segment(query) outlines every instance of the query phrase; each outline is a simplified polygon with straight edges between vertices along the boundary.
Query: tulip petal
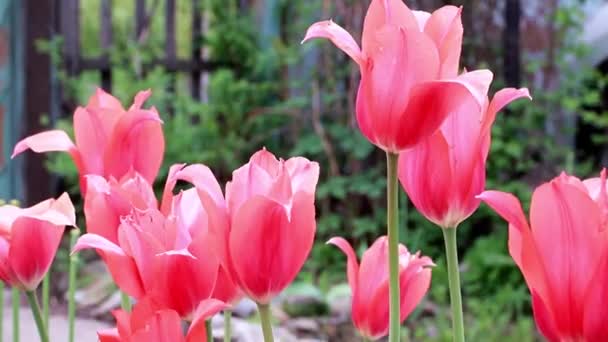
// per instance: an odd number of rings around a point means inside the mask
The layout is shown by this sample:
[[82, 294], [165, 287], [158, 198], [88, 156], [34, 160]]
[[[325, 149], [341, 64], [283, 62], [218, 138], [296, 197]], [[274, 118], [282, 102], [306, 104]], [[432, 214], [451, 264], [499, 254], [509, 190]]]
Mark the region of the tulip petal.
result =
[[110, 94], [106, 92], [101, 88], [97, 88], [95, 92], [89, 99], [87, 107], [99, 108], [100, 109], [119, 111], [124, 111], [122, 104], [116, 98]]
[[220, 311], [225, 309], [228, 307], [226, 303], [215, 299], [208, 299], [201, 302], [194, 314], [192, 322], [189, 328], [187, 333], [186, 342], [207, 342], [207, 337], [206, 326], [205, 321]]
[[81, 175], [90, 174], [95, 174], [104, 175], [105, 170], [103, 156], [104, 150], [107, 146], [110, 133], [112, 128], [110, 127], [104, 127], [104, 121], [100, 116], [104, 114], [99, 111], [89, 110], [79, 106], [74, 113], [73, 120], [74, 127], [75, 141], [84, 164], [85, 172]]
[[[15, 275], [25, 289], [31, 291], [36, 289], [42, 279], [48, 271], [59, 246], [64, 229], [64, 226], [56, 226], [49, 222], [33, 218], [25, 217], [19, 217], [14, 222], [12, 228], [10, 246], [8, 258], [9, 263]], [[31, 247], [36, 245], [36, 249]]]
[[120, 336], [118, 332], [118, 329], [114, 328], [110, 329], [105, 329], [97, 331], [98, 339], [99, 337], [99, 342], [121, 342], [123, 341]]
[[72, 250], [72, 254], [84, 249], [95, 249], [103, 259], [117, 286], [123, 291], [135, 298], [141, 298], [144, 293], [143, 284], [136, 265], [133, 259], [129, 256], [117, 245], [103, 237], [95, 234], [84, 234], [78, 240]]
[[115, 126], [103, 156], [103, 160], [106, 170], [106, 176], [113, 176], [119, 179], [132, 168], [139, 173], [152, 185], [162, 162], [164, 151], [164, 138], [162, 130], [161, 121], [157, 113], [149, 110], [137, 110], [131, 111], [122, 116]]
[[140, 329], [133, 334], [128, 342], [179, 342], [184, 340], [180, 318], [176, 312], [172, 310], [160, 310], [149, 317], [145, 329]]
[[[458, 78], [450, 80], [442, 80], [420, 83], [414, 86], [410, 95], [410, 100], [404, 113], [391, 127], [392, 134], [395, 136], [395, 149], [401, 150], [414, 145], [433, 134], [441, 125], [446, 118], [456, 109], [463, 104], [475, 98], [476, 90], [468, 83]], [[481, 111], [480, 105], [475, 111]]]
[[261, 196], [254, 196], [247, 200], [238, 210], [233, 217], [229, 243], [230, 256], [237, 276], [237, 281], [245, 293], [260, 303], [266, 303], [292, 282], [304, 263], [310, 251], [316, 230], [314, 200], [312, 196], [303, 192], [295, 194], [290, 219], [284, 206], [269, 199]]
[[432, 261], [427, 257], [422, 257], [411, 262], [406, 269], [400, 271], [400, 294], [401, 298], [400, 303], [400, 319], [402, 323], [415, 308], [426, 294], [430, 286], [431, 280], [431, 270], [429, 267], [433, 265]]
[[362, 48], [365, 54], [369, 56], [383, 45], [378, 41], [376, 35], [384, 27], [388, 25], [406, 29], [420, 31], [417, 20], [413, 12], [400, 0], [373, 0], [369, 7], [364, 20], [364, 26], [362, 36]]
[[334, 237], [329, 240], [326, 244], [332, 244], [339, 248], [347, 257], [347, 276], [350, 288], [353, 295], [356, 293], [358, 281], [358, 277], [359, 267], [356, 254], [349, 243], [344, 239], [340, 237]]
[[371, 309], [373, 298], [373, 294], [377, 293], [381, 287], [388, 284], [388, 240], [385, 235], [375, 241], [370, 248], [367, 249], [362, 256], [359, 268], [357, 293], [352, 295], [357, 297], [359, 307], [358, 311], [365, 311]]
[[450, 208], [450, 195], [453, 179], [449, 156], [449, 147], [442, 133], [438, 131], [432, 136], [410, 149], [406, 150], [400, 154], [398, 174], [400, 182], [415, 206], [425, 217], [434, 223], [445, 228], [445, 224], [452, 224], [444, 222]]
[[433, 12], [424, 27], [424, 32], [432, 38], [438, 48], [441, 62], [440, 78], [444, 78], [455, 77], [458, 73], [459, 63], [462, 45], [463, 33], [463, 27], [461, 17], [462, 9], [455, 6], [444, 6]]
[[150, 295], [164, 307], [177, 311], [181, 317], [185, 317], [193, 313], [199, 303], [210, 296], [215, 285], [219, 263], [213, 259], [201, 259], [186, 255], [180, 254], [165, 253], [155, 257], [155, 281], [150, 291]]
[[350, 34], [341, 27], [330, 20], [322, 21], [315, 23], [309, 27], [303, 40], [302, 43], [314, 38], [324, 38], [328, 39], [333, 43], [341, 50], [353, 59], [357, 64], [362, 65], [365, 63], [365, 58], [358, 45]]
[[424, 31], [426, 24], [431, 16], [431, 13], [425, 11], [415, 10], [412, 12], [416, 18], [417, 20], [420, 31]]
[[79, 155], [76, 147], [67, 134], [67, 133], [61, 130], [52, 130], [43, 132], [29, 136], [20, 141], [15, 146], [11, 158], [12, 158], [28, 149], [30, 149], [36, 153], [40, 153], [58, 151], [69, 152], [73, 159], [78, 159]]
[[291, 186], [293, 193], [300, 191], [304, 191], [310, 194], [314, 194], [317, 184], [319, 176], [319, 164], [315, 162], [312, 162], [305, 158], [301, 157], [294, 157], [287, 160], [284, 164], [290, 175], [291, 181]]
[[133, 103], [129, 109], [130, 111], [133, 110], [138, 110], [142, 107], [144, 102], [151, 96], [151, 89], [146, 89], [148, 90], [140, 91], [138, 92], [135, 97]]
[[560, 341], [559, 334], [552, 314], [549, 308], [545, 304], [540, 296], [535, 292], [531, 290], [533, 312], [535, 321], [538, 328], [542, 335], [546, 337], [548, 341]]
[[[550, 290], [550, 298], [541, 295], [551, 312], [560, 312], [555, 317], [556, 325], [566, 332], [572, 332], [581, 331], [578, 318], [583, 315], [583, 303], [575, 298], [584, 298], [587, 289], [594, 274], [588, 270], [595, 270], [601, 257], [601, 253], [604, 241], [600, 238], [601, 217], [599, 209], [586, 192], [567, 183], [557, 180], [543, 184], [534, 191], [530, 208], [530, 219], [533, 237], [546, 272], [546, 281]], [[563, 286], [566, 282], [570, 286]]]
[[[585, 307], [583, 329], [583, 334], [586, 341], [604, 341], [608, 340], [608, 326], [606, 323], [606, 317], [608, 317], [608, 291], [608, 248], [605, 248], [604, 257], [598, 268], [596, 269], [594, 277], [591, 282], [585, 298]], [[608, 241], [604, 241], [605, 246], [608, 246]]]

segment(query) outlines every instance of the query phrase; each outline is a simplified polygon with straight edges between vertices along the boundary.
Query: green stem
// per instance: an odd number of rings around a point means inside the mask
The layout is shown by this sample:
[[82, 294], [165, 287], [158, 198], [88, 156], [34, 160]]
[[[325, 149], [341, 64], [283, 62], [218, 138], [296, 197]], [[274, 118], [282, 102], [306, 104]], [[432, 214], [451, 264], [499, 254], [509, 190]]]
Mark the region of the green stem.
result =
[[229, 310], [225, 310], [224, 313], [224, 342], [230, 342], [231, 340], [231, 320], [232, 312]]
[[442, 228], [445, 244], [446, 252], [450, 294], [452, 315], [453, 335], [454, 336], [453, 341], [458, 342], [465, 342], [462, 302], [460, 285], [459, 266], [457, 249], [456, 228]]
[[34, 291], [26, 291], [26, 295], [34, 316], [35, 321], [40, 337], [40, 342], [48, 342], [49, 340], [48, 336], [42, 315], [42, 313]]
[[212, 342], [213, 340], [212, 322], [211, 319], [209, 319], [205, 321], [207, 340], [208, 342]]
[[[75, 334], [75, 319], [76, 305], [75, 294], [77, 287], [77, 276], [79, 260], [78, 257], [78, 253], [75, 253], [69, 256], [69, 275], [68, 294], [68, 323], [69, 321], [68, 340], [70, 342], [74, 342]], [[72, 249], [78, 239], [79, 233], [78, 229], [73, 229], [70, 233], [70, 249]]]
[[122, 310], [126, 312], [130, 312], [132, 308], [132, 306], [131, 301], [129, 295], [121, 291], [120, 293], [121, 295], [121, 306]]
[[49, 316], [50, 294], [50, 283], [51, 271], [49, 270], [43, 280], [42, 287], [42, 308], [45, 325], [49, 330]]
[[13, 342], [19, 342], [20, 338], [20, 324], [19, 320], [20, 308], [20, 295], [19, 291], [16, 287], [12, 287], [12, 297], [11, 301], [12, 301], [13, 336]]
[[271, 319], [270, 306], [269, 304], [262, 304], [258, 303], [258, 307], [261, 323], [264, 339], [265, 342], [272, 342], [274, 341], [271, 323]]
[[398, 184], [397, 180], [398, 154], [387, 152], [387, 216], [389, 272], [389, 317], [390, 321], [389, 330], [389, 342], [400, 342], [400, 297], [399, 274], [399, 260], [398, 247], [399, 243], [398, 216]]

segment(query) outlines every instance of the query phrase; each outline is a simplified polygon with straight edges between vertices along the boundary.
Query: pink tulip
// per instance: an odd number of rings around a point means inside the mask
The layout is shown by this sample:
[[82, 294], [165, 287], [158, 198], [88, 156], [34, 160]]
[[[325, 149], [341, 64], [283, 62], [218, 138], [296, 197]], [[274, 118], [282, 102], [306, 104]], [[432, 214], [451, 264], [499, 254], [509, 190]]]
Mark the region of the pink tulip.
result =
[[[372, 340], [376, 340], [387, 335], [389, 328], [388, 239], [384, 236], [377, 239], [374, 243], [363, 255], [359, 266], [355, 252], [347, 241], [339, 237], [332, 238], [328, 243], [335, 245], [347, 255], [347, 276], [352, 294], [352, 318], [355, 326], [363, 337]], [[430, 258], [420, 255], [420, 253], [410, 254], [405, 246], [399, 244], [400, 310], [400, 319], [402, 323], [423, 298], [429, 288], [431, 279], [431, 271], [430, 267], [434, 265]]]
[[109, 180], [97, 175], [90, 175], [86, 176], [87, 191], [85, 196], [84, 207], [84, 211], [86, 220], [87, 232], [97, 234], [115, 243], [118, 243], [118, 237], [117, 232], [120, 225], [120, 218], [129, 215], [133, 209], [144, 211], [148, 208], [157, 208], [157, 201], [152, 186], [139, 174], [132, 171], [128, 173], [119, 181], [113, 178]]
[[199, 302], [210, 297], [215, 286], [219, 264], [218, 259], [209, 248], [211, 240], [206, 223], [206, 214], [194, 188], [183, 191], [176, 195], [171, 194], [179, 174], [187, 174], [194, 170], [211, 173], [207, 168], [201, 165], [176, 165], [171, 168], [160, 209], [149, 207], [143, 210], [134, 207], [129, 215], [122, 218], [117, 233], [117, 243], [97, 234], [86, 234], [81, 237], [74, 248], [74, 252], [87, 248], [95, 248], [102, 257], [118, 286], [127, 293], [137, 299], [149, 297], [164, 307], [177, 311], [181, 317], [190, 317]]
[[564, 174], [538, 187], [533, 193], [530, 209], [530, 226], [518, 200], [511, 194], [495, 191], [485, 191], [479, 197], [505, 219], [509, 222], [509, 252], [523, 274], [531, 294], [535, 321], [542, 334], [550, 341], [576, 341], [599, 342], [608, 340], [608, 326], [605, 321], [608, 316], [608, 289], [606, 285], [608, 278], [608, 232], [605, 228], [606, 196], [606, 178], [603, 170], [601, 179], [594, 179], [581, 182], [578, 178]]
[[286, 161], [276, 159], [273, 154], [264, 149], [254, 154], [248, 163], [233, 172], [232, 181], [226, 184], [226, 201], [219, 187], [209, 181], [191, 181], [196, 187], [201, 201], [206, 210], [208, 225], [223, 266], [232, 280], [238, 285], [245, 294], [260, 304], [266, 304], [292, 282], [302, 267], [311, 249], [316, 228], [314, 200], [314, 195], [319, 173], [319, 165], [301, 157], [292, 158]]
[[194, 315], [192, 322], [185, 336], [182, 327], [182, 322], [178, 313], [172, 310], [168, 310], [163, 308], [153, 301], [148, 299], [144, 299], [135, 306], [132, 313], [119, 310], [114, 311], [113, 314], [117, 323], [117, 328], [98, 331], [98, 335], [100, 342], [207, 342], [207, 336], [205, 320], [221, 310], [225, 308], [225, 304], [216, 300], [204, 300], [198, 307]]
[[74, 121], [75, 145], [64, 131], [58, 130], [47, 131], [30, 136], [18, 142], [14, 149], [13, 157], [28, 149], [38, 153], [53, 151], [64, 151], [70, 154], [79, 172], [82, 192], [86, 192], [85, 175], [93, 174], [108, 178], [120, 179], [132, 169], [141, 174], [149, 183], [153, 182], [161, 165], [164, 151], [164, 140], [160, 118], [155, 108], [145, 109], [140, 108], [151, 93], [149, 90], [140, 92], [136, 95], [133, 105], [126, 111], [117, 99], [98, 88], [96, 93], [91, 97], [86, 107], [78, 107], [74, 114]]
[[358, 125], [363, 135], [372, 143], [388, 152], [397, 153], [415, 145], [435, 132], [449, 113], [463, 103], [470, 102], [474, 91], [458, 74], [463, 32], [460, 9], [453, 6], [444, 6], [431, 14], [420, 11], [412, 11], [400, 0], [373, 0], [365, 17], [361, 49], [349, 33], [330, 20], [315, 23], [308, 29], [304, 41], [314, 38], [327, 38], [348, 55], [358, 64], [361, 72], [361, 80], [357, 96], [356, 108]]
[[492, 73], [486, 70], [467, 73], [461, 76], [462, 81], [469, 83], [471, 88], [476, 90], [477, 98], [483, 98], [481, 111], [476, 100], [471, 99], [454, 108], [437, 132], [430, 137], [414, 147], [401, 153], [399, 163], [399, 178], [403, 187], [416, 207], [427, 219], [444, 228], [454, 228], [473, 213], [478, 208], [480, 200], [474, 197], [485, 189], [485, 172], [491, 137], [491, 128], [498, 111], [512, 101], [522, 97], [529, 97], [528, 89], [518, 89], [509, 88], [498, 91], [490, 103], [487, 94], [492, 78]]
[[75, 226], [75, 211], [68, 195], [64, 193], [56, 200], [50, 199], [28, 208], [23, 209], [12, 205], [5, 205], [0, 207], [0, 279], [12, 286], [28, 291], [35, 290], [48, 271], [58, 248], [66, 226]]

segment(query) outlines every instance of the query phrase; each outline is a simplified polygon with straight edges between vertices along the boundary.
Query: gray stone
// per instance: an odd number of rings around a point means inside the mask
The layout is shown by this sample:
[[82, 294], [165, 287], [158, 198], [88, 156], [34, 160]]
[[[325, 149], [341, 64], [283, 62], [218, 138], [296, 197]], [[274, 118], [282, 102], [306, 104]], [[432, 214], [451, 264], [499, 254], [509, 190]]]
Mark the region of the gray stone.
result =
[[233, 307], [233, 315], [242, 318], [248, 318], [252, 316], [256, 313], [257, 309], [257, 307], [256, 303], [252, 300], [248, 298], [245, 298], [241, 300]]

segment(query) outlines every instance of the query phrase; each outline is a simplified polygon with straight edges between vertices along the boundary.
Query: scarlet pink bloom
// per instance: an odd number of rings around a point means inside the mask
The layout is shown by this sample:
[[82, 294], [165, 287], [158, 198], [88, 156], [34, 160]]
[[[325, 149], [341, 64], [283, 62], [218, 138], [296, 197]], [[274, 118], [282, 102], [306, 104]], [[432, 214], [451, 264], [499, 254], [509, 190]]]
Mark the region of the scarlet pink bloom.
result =
[[56, 200], [50, 199], [28, 208], [23, 209], [12, 205], [5, 205], [0, 207], [0, 279], [12, 286], [28, 291], [35, 290], [48, 271], [59, 246], [66, 225], [75, 227], [75, 211], [68, 195], [64, 193]]
[[164, 307], [177, 311], [180, 316], [189, 317], [200, 302], [210, 297], [216, 283], [219, 261], [210, 248], [210, 236], [207, 225], [206, 214], [197, 195], [197, 190], [192, 188], [173, 195], [172, 191], [178, 178], [194, 174], [193, 183], [206, 182], [210, 178], [215, 181], [209, 169], [201, 165], [174, 165], [170, 170], [160, 210], [154, 207], [149, 207], [144, 210], [133, 208], [129, 215], [122, 218], [117, 233], [117, 243], [97, 234], [86, 234], [81, 237], [74, 248], [74, 252], [87, 248], [95, 248], [102, 257], [118, 286], [127, 293], [137, 299], [149, 297]]
[[264, 149], [254, 154], [248, 163], [233, 172], [232, 181], [226, 184], [226, 201], [219, 187], [195, 183], [200, 198], [208, 215], [207, 219], [217, 252], [229, 276], [241, 289], [247, 295], [259, 303], [266, 304], [292, 282], [304, 263], [311, 249], [316, 228], [314, 198], [319, 172], [318, 164], [301, 157], [292, 158], [286, 161], [276, 159], [273, 154]]
[[86, 220], [87, 232], [97, 234], [115, 243], [118, 243], [117, 231], [120, 224], [120, 218], [129, 215], [134, 208], [143, 211], [149, 208], [157, 208], [157, 201], [151, 185], [139, 174], [132, 171], [128, 173], [119, 181], [112, 177], [108, 180], [98, 175], [89, 175], [85, 176], [87, 187], [84, 204], [84, 211]]
[[164, 140], [160, 118], [155, 108], [147, 109], [140, 108], [151, 93], [149, 90], [140, 92], [136, 95], [133, 105], [126, 111], [117, 99], [98, 88], [96, 93], [91, 97], [86, 107], [78, 107], [74, 114], [74, 119], [75, 146], [64, 130], [53, 130], [40, 133], [30, 136], [18, 142], [14, 149], [12, 157], [28, 149], [38, 153], [53, 151], [64, 151], [70, 154], [80, 174], [81, 190], [86, 193], [85, 175], [92, 174], [99, 175], [105, 178], [113, 177], [120, 180], [131, 168], [141, 174], [149, 183], [153, 182], [161, 165], [164, 151]]
[[490, 103], [487, 94], [492, 78], [491, 71], [484, 70], [466, 73], [461, 76], [462, 81], [470, 84], [470, 88], [476, 90], [476, 98], [482, 99], [482, 109], [474, 98], [462, 102], [460, 106], [454, 108], [437, 132], [414, 147], [401, 153], [399, 161], [399, 180], [415, 206], [427, 219], [444, 228], [454, 228], [473, 213], [478, 208], [480, 200], [474, 197], [484, 190], [486, 162], [490, 146], [492, 124], [498, 111], [513, 100], [523, 97], [529, 97], [528, 89], [524, 88], [520, 89], [508, 88], [497, 92]]
[[523, 274], [531, 294], [535, 321], [542, 334], [550, 341], [576, 341], [599, 342], [608, 340], [608, 326], [605, 321], [608, 316], [608, 289], [606, 285], [608, 278], [608, 232], [605, 228], [606, 198], [606, 178], [603, 170], [601, 179], [594, 179], [581, 182], [578, 178], [564, 174], [538, 187], [533, 193], [530, 209], [530, 226], [518, 200], [511, 194], [495, 191], [487, 191], [478, 196], [509, 223], [509, 252]]
[[[352, 295], [352, 318], [355, 326], [362, 336], [372, 340], [376, 340], [387, 335], [389, 328], [389, 286], [388, 263], [388, 239], [384, 236], [377, 239], [368, 250], [364, 252], [359, 266], [356, 254], [348, 242], [342, 238], [336, 236], [327, 242], [341, 249], [347, 257], [347, 276]], [[423, 298], [429, 288], [431, 279], [431, 271], [430, 267], [434, 265], [430, 258], [420, 255], [420, 253], [410, 254], [405, 246], [399, 244], [400, 312], [400, 321], [403, 322]]]
[[449, 113], [463, 102], [471, 101], [473, 89], [458, 76], [463, 31], [460, 8], [446, 5], [431, 14], [420, 11], [412, 11], [400, 0], [372, 0], [364, 22], [361, 49], [349, 33], [330, 20], [315, 23], [308, 29], [304, 41], [314, 38], [327, 38], [352, 58], [360, 66], [361, 80], [357, 96], [356, 108], [358, 125], [362, 133], [369, 141], [386, 151], [396, 153], [413, 146], [436, 131]]
[[163, 308], [153, 301], [145, 298], [144, 300], [136, 304], [131, 314], [122, 310], [117, 310], [112, 313], [115, 318], [117, 323], [117, 328], [98, 331], [98, 335], [100, 342], [207, 342], [207, 336], [205, 320], [221, 310], [227, 305], [217, 300], [204, 300], [198, 307], [195, 313], [191, 324], [185, 336], [182, 327], [182, 322], [178, 313], [172, 310], [168, 310]]

